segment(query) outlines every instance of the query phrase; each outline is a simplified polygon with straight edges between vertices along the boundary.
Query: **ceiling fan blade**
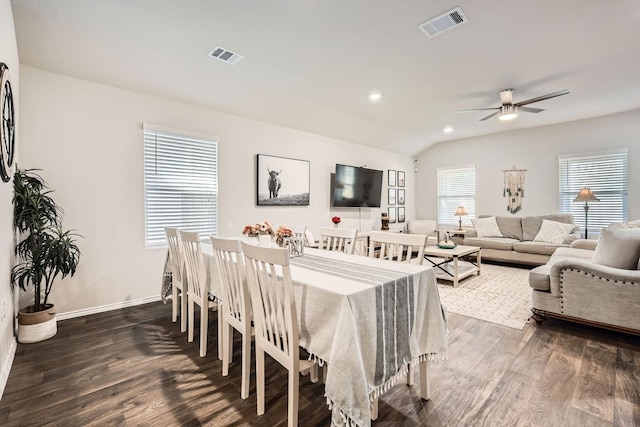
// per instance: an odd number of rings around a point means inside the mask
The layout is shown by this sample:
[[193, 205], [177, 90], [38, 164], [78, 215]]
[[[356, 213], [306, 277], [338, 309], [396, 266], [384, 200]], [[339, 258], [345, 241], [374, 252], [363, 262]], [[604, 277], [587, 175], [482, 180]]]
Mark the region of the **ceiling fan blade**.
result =
[[484, 108], [474, 109], [462, 110], [458, 110], [457, 113], [463, 113], [480, 111], [493, 110], [498, 110], [501, 108], [499, 107], [495, 107], [491, 108]]
[[499, 108], [498, 111], [495, 112], [479, 120], [480, 121], [484, 121], [500, 113]]
[[513, 104], [518, 107], [519, 107], [533, 103], [552, 98], [568, 94], [570, 92], [567, 90], [563, 90], [551, 93], [534, 98]]
[[518, 110], [528, 112], [534, 113], [538, 113], [544, 111], [544, 109], [528, 107], [519, 107]]

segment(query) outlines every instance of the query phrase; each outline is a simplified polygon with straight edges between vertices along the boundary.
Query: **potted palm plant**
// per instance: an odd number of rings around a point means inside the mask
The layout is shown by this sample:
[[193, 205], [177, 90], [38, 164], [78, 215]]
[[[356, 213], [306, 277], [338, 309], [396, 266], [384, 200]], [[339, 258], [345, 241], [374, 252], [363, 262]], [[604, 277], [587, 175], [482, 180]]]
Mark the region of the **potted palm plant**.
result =
[[65, 231], [62, 227], [63, 211], [51, 197], [52, 191], [43, 178], [38, 174], [36, 169], [16, 169], [14, 180], [14, 226], [18, 233], [18, 241], [15, 250], [19, 263], [13, 267], [11, 274], [11, 283], [24, 291], [32, 284], [34, 291], [33, 304], [18, 310], [18, 341], [22, 343], [43, 341], [55, 335], [57, 331], [54, 305], [47, 301], [56, 277], [74, 276], [79, 261], [80, 251], [74, 240], [78, 235], [70, 230]]

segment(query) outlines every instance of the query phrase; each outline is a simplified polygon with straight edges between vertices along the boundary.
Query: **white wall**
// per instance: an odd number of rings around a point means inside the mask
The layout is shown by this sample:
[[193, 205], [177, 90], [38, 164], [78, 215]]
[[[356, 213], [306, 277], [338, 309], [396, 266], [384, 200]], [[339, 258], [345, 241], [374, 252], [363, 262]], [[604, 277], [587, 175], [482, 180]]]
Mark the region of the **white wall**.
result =
[[628, 218], [632, 220], [640, 218], [640, 124], [640, 109], [629, 112], [554, 125], [441, 143], [417, 155], [419, 171], [416, 176], [417, 218], [437, 218], [437, 185], [436, 170], [440, 167], [475, 164], [477, 184], [476, 214], [491, 214], [508, 216], [506, 199], [503, 198], [503, 169], [517, 168], [527, 170], [525, 177], [525, 194], [521, 210], [515, 215], [522, 216], [559, 212], [557, 155], [596, 152], [628, 147]]
[[[147, 250], [144, 244], [143, 165], [142, 122], [219, 137], [220, 236], [238, 236], [245, 224], [266, 219], [274, 224], [307, 224], [317, 235], [321, 226], [329, 226], [332, 214], [343, 217], [342, 227], [380, 228], [380, 209], [363, 209], [361, 222], [357, 210], [329, 211], [330, 174], [338, 162], [377, 169], [405, 170], [407, 174], [407, 218], [415, 217], [413, 160], [408, 156], [380, 150], [173, 102], [111, 87], [70, 78], [23, 66], [21, 78], [21, 167], [43, 169], [43, 175], [55, 192], [54, 197], [65, 210], [65, 227], [77, 229], [85, 237], [79, 241], [82, 257], [75, 277], [56, 284], [50, 298], [61, 313], [158, 296], [165, 251]], [[309, 207], [256, 207], [255, 202], [255, 157], [257, 153], [311, 160], [311, 200]], [[386, 172], [383, 196], [386, 202]]]
[[[10, 273], [13, 260], [13, 250], [14, 244], [12, 224], [13, 220], [13, 209], [12, 204], [13, 188], [12, 181], [5, 183], [0, 181], [0, 305], [5, 304], [6, 317], [0, 321], [0, 397], [2, 396], [13, 358], [16, 342], [14, 336], [14, 293], [10, 285]], [[7, 64], [11, 77], [14, 105], [17, 118], [19, 109], [19, 64], [11, 5], [9, 0], [0, 0], [0, 62]]]

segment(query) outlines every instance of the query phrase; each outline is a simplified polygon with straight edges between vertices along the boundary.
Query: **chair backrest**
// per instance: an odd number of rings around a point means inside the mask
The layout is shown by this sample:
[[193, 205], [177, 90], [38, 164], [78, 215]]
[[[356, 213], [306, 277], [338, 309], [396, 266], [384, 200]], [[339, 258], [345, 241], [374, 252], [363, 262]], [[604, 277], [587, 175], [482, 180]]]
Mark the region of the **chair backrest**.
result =
[[407, 232], [410, 234], [420, 234], [436, 236], [438, 229], [436, 220], [409, 220], [407, 223]]
[[184, 263], [182, 251], [182, 246], [178, 228], [165, 227], [165, 232], [167, 239], [169, 251], [169, 264], [171, 269], [173, 285], [179, 289], [183, 289], [184, 277], [183, 278], [184, 270]]
[[305, 225], [293, 225], [288, 227], [293, 231], [295, 237], [301, 238], [303, 242], [306, 242], [306, 234], [307, 226]]
[[370, 235], [369, 242], [369, 257], [376, 257], [403, 262], [414, 262], [418, 264], [422, 264], [424, 259], [424, 251], [427, 240], [427, 235], [384, 232], [377, 232], [373, 231]]
[[297, 359], [299, 354], [299, 344], [298, 327], [292, 281], [289, 266], [289, 251], [283, 248], [271, 248], [255, 246], [242, 242], [242, 250], [244, 254], [255, 325], [256, 340], [260, 340], [261, 347], [282, 365], [288, 367], [292, 365], [294, 358]]
[[206, 269], [201, 248], [199, 234], [196, 232], [183, 231], [179, 231], [182, 246], [188, 287], [188, 292], [194, 294], [203, 303], [208, 297], [208, 291], [206, 273]]
[[358, 229], [345, 229], [324, 227], [321, 228], [320, 249], [343, 252], [353, 254], [355, 249], [355, 241], [357, 237]]
[[250, 321], [250, 300], [248, 288], [245, 279], [245, 272], [244, 261], [240, 241], [232, 239], [222, 239], [210, 236], [220, 284], [224, 313], [242, 323]]

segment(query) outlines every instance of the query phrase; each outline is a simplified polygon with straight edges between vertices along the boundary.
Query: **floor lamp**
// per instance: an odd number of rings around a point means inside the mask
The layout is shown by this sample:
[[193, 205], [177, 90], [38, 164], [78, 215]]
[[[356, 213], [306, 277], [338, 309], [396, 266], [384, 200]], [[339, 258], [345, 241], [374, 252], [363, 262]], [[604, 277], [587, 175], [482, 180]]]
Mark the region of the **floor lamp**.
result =
[[588, 212], [589, 208], [588, 203], [590, 201], [599, 201], [599, 200], [588, 187], [584, 187], [579, 193], [573, 202], [585, 202], [584, 208], [585, 216], [585, 239], [588, 239]]

